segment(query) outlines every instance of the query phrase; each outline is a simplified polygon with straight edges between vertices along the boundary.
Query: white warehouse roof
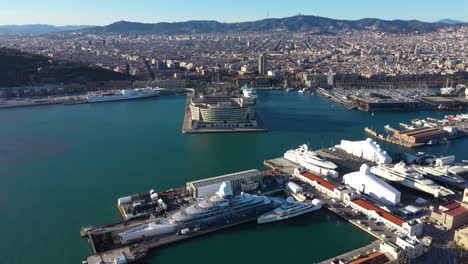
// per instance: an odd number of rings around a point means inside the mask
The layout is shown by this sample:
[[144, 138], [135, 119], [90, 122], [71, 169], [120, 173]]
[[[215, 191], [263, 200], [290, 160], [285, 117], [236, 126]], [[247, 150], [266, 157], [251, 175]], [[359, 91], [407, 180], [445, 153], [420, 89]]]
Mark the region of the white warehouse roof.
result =
[[387, 152], [382, 150], [378, 144], [373, 139], [367, 138], [366, 140], [360, 141], [353, 141], [341, 140], [341, 144], [336, 147], [338, 147], [351, 154], [369, 160], [378, 164], [392, 164], [392, 159], [387, 153]]
[[363, 164], [360, 168], [360, 172], [354, 172], [347, 174], [343, 176], [343, 183], [355, 189], [368, 195], [373, 198], [382, 202], [386, 204], [392, 205], [396, 205], [400, 202], [401, 194], [400, 192], [388, 184], [371, 173], [369, 165]]

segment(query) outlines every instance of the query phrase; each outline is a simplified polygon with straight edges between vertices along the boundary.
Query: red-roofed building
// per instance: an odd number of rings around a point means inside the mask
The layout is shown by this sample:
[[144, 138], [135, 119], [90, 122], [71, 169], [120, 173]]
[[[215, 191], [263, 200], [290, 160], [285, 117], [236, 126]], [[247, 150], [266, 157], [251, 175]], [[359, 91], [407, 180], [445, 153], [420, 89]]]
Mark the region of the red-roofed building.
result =
[[301, 175], [313, 181], [315, 181], [319, 184], [323, 186], [328, 189], [328, 190], [333, 191], [336, 189], [336, 186], [333, 184], [324, 179], [323, 179], [308, 172], [305, 172], [301, 174]]
[[294, 176], [298, 178], [302, 181], [309, 183], [314, 188], [332, 198], [339, 199], [341, 199], [341, 192], [339, 187], [325, 179], [317, 176], [309, 172], [305, 171], [296, 170], [293, 175]]
[[405, 221], [402, 219], [398, 217], [397, 217], [390, 213], [374, 205], [360, 199], [355, 199], [357, 200], [353, 200], [352, 202], [357, 204], [362, 207], [368, 210], [374, 211], [380, 216], [397, 225], [402, 226]]
[[391, 258], [393, 260], [391, 256], [388, 253], [388, 255], [383, 252], [379, 251], [377, 251], [366, 256], [359, 258], [355, 260], [353, 260], [348, 264], [384, 264], [390, 262]]
[[[442, 226], [447, 229], [453, 229], [468, 224], [468, 202], [462, 202], [455, 201], [440, 205], [438, 210], [433, 211], [431, 214], [431, 220]], [[465, 189], [465, 194], [467, 193]]]
[[422, 229], [423, 224], [418, 220], [413, 220], [409, 222], [406, 221], [384, 210], [377, 206], [365, 201], [361, 199], [354, 199], [348, 203], [349, 206], [375, 220], [379, 222], [383, 222], [387, 226], [397, 230], [401, 233], [413, 236], [421, 235]]

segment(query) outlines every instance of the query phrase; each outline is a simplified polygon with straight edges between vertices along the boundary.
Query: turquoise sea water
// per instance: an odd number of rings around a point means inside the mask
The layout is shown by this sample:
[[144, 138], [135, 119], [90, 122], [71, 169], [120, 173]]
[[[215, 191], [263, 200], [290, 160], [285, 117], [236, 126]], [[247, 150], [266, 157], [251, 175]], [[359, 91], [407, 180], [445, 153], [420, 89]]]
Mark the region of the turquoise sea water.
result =
[[[0, 255], [8, 264], [31, 263], [78, 263], [91, 253], [86, 241], [80, 238], [79, 231], [86, 226], [96, 226], [119, 221], [120, 216], [116, 207], [116, 198], [153, 189], [162, 190], [183, 186], [188, 181], [255, 168], [263, 169], [263, 160], [281, 156], [287, 150], [307, 142], [315, 149], [336, 145], [342, 139], [360, 140], [366, 138], [362, 129], [366, 126], [382, 129], [385, 123], [397, 128], [399, 122], [409, 123], [412, 118], [432, 116], [441, 118], [448, 113], [426, 112], [402, 113], [369, 113], [350, 111], [324, 98], [308, 94], [300, 95], [294, 92], [259, 92], [257, 111], [270, 132], [262, 133], [242, 133], [183, 135], [181, 131], [185, 97], [169, 96], [152, 99], [81, 105], [32, 107], [0, 110], [0, 208], [2, 212], [0, 223], [3, 228], [3, 237], [0, 241]], [[306, 259], [313, 263], [367, 244], [374, 238], [324, 209], [308, 215], [286, 221], [264, 225], [249, 224], [155, 250], [143, 263], [179, 263], [187, 261], [218, 263], [221, 258], [227, 263], [254, 262], [283, 263], [292, 259]], [[461, 139], [448, 144], [418, 149], [436, 154], [456, 154], [458, 159], [468, 159], [468, 139]], [[399, 148], [382, 143], [383, 148], [395, 151]]]

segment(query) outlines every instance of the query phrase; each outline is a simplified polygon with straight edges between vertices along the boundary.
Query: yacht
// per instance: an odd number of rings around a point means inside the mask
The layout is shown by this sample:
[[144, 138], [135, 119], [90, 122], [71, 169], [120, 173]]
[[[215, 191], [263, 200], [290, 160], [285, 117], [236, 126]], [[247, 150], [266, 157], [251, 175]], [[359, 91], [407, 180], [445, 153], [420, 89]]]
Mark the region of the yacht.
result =
[[289, 150], [284, 154], [284, 158], [285, 158], [295, 163], [301, 164], [309, 164], [324, 168], [333, 170], [337, 168], [337, 165], [316, 153], [316, 152], [309, 150], [308, 144], [304, 144], [299, 147], [300, 148]]
[[456, 92], [456, 88], [453, 88], [451, 83], [450, 87], [449, 85], [448, 87], [449, 79], [448, 80], [447, 78], [445, 87], [441, 88], [440, 89], [440, 93], [443, 95], [451, 95], [455, 93]]
[[89, 92], [86, 97], [87, 101], [90, 103], [104, 102], [111, 101], [125, 100], [152, 97], [159, 96], [159, 91], [149, 88], [143, 88], [141, 89], [129, 89], [115, 90], [95, 92]]
[[200, 199], [187, 206], [173, 212], [169, 212], [166, 217], [126, 231], [119, 233], [119, 236], [123, 244], [132, 243], [136, 241], [146, 239], [177, 232], [179, 230], [187, 228], [213, 224], [214, 223], [225, 223], [237, 217], [245, 217], [249, 215], [254, 216], [259, 215], [281, 205], [283, 201], [276, 198], [246, 194], [241, 194], [233, 197], [231, 188], [226, 183], [222, 183], [217, 193], [209, 198]]
[[[314, 211], [319, 210], [322, 206], [322, 202], [318, 199], [314, 199], [311, 204], [302, 202], [296, 202], [291, 199], [284, 204], [270, 212], [263, 214], [259, 217], [258, 216], [257, 222], [260, 224], [266, 223], [283, 220], [308, 213]], [[293, 197], [288, 197], [291, 198]]]
[[303, 89], [299, 89], [298, 92], [299, 93], [303, 93], [307, 90], [304, 88]]
[[241, 91], [244, 97], [256, 99], [257, 97], [257, 93], [255, 88], [248, 87], [247, 85], [246, 85], [241, 88]]
[[431, 194], [435, 196], [435, 197], [452, 195], [454, 192], [435, 183], [431, 180], [426, 178], [422, 174], [411, 167], [406, 165], [404, 162], [401, 162], [396, 164], [388, 164], [375, 166], [371, 168], [371, 172], [376, 175], [387, 180], [396, 182], [405, 186]]
[[462, 177], [452, 172], [453, 168], [460, 167], [458, 166], [450, 166], [446, 165], [442, 166], [427, 166], [413, 165], [412, 167], [418, 172], [422, 173], [427, 177], [437, 181], [445, 183], [458, 187], [464, 188], [468, 187], [468, 182]]

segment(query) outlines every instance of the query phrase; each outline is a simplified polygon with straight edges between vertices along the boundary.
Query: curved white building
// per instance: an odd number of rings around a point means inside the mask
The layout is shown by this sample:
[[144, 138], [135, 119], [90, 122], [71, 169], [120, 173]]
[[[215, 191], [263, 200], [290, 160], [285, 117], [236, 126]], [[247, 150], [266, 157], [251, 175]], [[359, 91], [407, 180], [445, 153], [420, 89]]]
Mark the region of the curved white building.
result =
[[378, 144], [373, 139], [367, 138], [366, 140], [360, 141], [352, 141], [342, 140], [340, 145], [336, 146], [351, 154], [369, 160], [378, 164], [392, 164], [392, 159], [387, 153], [387, 152], [382, 150]]
[[192, 120], [192, 126], [195, 128], [221, 128], [244, 127], [257, 127], [257, 123], [255, 119], [255, 99], [240, 96], [221, 94], [212, 95], [196, 98], [192, 98], [189, 106]]
[[343, 176], [343, 183], [359, 191], [368, 195], [373, 198], [382, 202], [386, 204], [392, 205], [396, 205], [400, 202], [401, 194], [400, 192], [385, 182], [374, 175], [370, 171], [370, 167], [366, 164], [362, 164], [359, 172], [354, 172], [347, 174]]

